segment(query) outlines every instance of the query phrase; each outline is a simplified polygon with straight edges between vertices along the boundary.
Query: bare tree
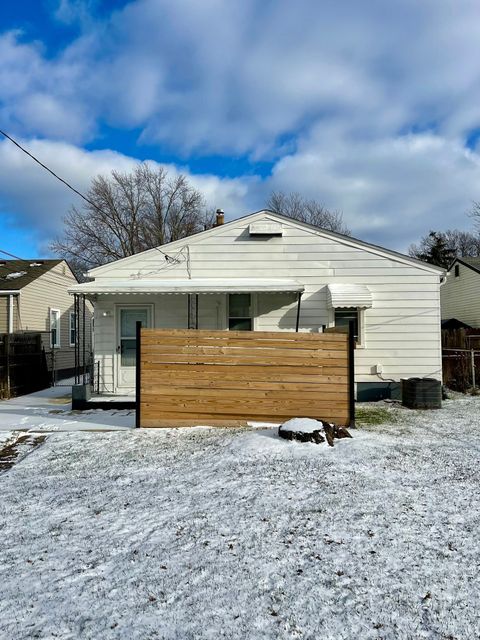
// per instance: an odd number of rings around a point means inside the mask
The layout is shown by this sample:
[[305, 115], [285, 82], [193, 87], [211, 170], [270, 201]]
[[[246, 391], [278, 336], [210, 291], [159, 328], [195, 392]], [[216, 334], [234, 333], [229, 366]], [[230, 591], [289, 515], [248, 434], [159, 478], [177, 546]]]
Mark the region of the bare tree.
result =
[[141, 164], [129, 173], [112, 171], [110, 177], [98, 176], [93, 179], [87, 195], [88, 200], [81, 209], [73, 207], [64, 218], [64, 235], [55, 239], [51, 246], [53, 251], [68, 260], [77, 273], [187, 236], [213, 225], [213, 213], [206, 211], [204, 196], [190, 185], [186, 177], [182, 175], [170, 177], [164, 168], [154, 169], [146, 164]]
[[469, 232], [456, 229], [450, 230], [443, 232], [448, 245], [454, 252], [456, 256], [463, 257], [480, 257], [480, 235]]
[[350, 231], [343, 221], [343, 214], [339, 211], [330, 211], [314, 199], [307, 199], [297, 192], [286, 193], [279, 191], [271, 193], [266, 205], [267, 209], [287, 216], [302, 222], [308, 223], [326, 230], [332, 231], [346, 235], [351, 235]]
[[413, 257], [445, 267], [449, 267], [455, 257], [476, 257], [480, 256], [480, 236], [469, 232], [456, 229], [451, 229], [444, 232], [431, 231], [421, 239], [418, 244], [412, 244], [409, 248], [408, 253]]

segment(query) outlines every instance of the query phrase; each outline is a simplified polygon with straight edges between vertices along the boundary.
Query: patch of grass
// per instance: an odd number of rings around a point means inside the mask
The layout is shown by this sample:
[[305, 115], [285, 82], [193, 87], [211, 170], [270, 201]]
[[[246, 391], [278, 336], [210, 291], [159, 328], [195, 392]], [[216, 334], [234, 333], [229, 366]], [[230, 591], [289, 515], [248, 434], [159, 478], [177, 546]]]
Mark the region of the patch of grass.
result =
[[71, 395], [64, 395], [66, 396], [62, 396], [54, 398], [49, 399], [48, 402], [50, 404], [69, 404], [71, 400]]
[[394, 414], [386, 408], [377, 406], [367, 407], [363, 406], [361, 407], [356, 407], [355, 418], [356, 426], [360, 427], [381, 425], [387, 423], [391, 423], [396, 421]]

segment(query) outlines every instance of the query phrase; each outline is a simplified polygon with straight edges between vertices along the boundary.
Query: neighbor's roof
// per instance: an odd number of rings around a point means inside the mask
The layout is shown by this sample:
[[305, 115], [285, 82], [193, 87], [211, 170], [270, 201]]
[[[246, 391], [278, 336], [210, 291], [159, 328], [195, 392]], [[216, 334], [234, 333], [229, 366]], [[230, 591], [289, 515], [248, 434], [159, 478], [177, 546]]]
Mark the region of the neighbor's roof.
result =
[[480, 273], [480, 257], [457, 257], [450, 266], [448, 270], [450, 271], [457, 262], [464, 265], [468, 267], [474, 271]]
[[175, 294], [196, 293], [234, 293], [271, 292], [304, 292], [304, 286], [295, 280], [274, 279], [266, 280], [253, 278], [247, 279], [202, 279], [180, 280], [176, 279], [168, 280], [162, 280], [135, 278], [131, 278], [127, 280], [122, 280], [111, 278], [74, 285], [68, 289], [69, 293], [100, 294], [141, 294], [164, 293]]
[[0, 291], [16, 291], [21, 289], [52, 269], [55, 266], [63, 261], [60, 259], [52, 259], [48, 260], [38, 259], [33, 259], [29, 260], [0, 260]]

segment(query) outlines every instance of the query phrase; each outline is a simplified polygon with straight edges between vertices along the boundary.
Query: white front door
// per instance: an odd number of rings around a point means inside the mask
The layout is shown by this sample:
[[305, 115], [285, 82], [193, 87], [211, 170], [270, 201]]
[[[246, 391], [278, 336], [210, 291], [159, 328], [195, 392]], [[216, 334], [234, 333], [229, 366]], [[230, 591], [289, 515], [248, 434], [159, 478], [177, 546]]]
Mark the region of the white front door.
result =
[[135, 390], [136, 341], [136, 325], [137, 321], [141, 321], [143, 327], [151, 327], [151, 320], [152, 316], [151, 307], [144, 306], [139, 307], [117, 307], [117, 351], [116, 355], [117, 365], [117, 388], [125, 392], [131, 391]]

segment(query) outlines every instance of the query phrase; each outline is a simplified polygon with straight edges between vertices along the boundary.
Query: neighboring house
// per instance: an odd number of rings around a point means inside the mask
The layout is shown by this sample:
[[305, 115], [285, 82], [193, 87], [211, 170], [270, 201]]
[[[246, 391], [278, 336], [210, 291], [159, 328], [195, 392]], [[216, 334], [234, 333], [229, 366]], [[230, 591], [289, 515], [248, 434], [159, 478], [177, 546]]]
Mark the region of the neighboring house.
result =
[[[75, 321], [74, 307], [72, 298], [68, 293], [68, 288], [78, 282], [65, 260], [33, 260], [0, 260], [0, 333], [29, 332], [41, 332], [49, 369], [54, 365], [57, 375], [70, 375], [73, 371], [75, 359], [74, 348], [78, 327]], [[89, 345], [92, 309], [89, 303], [86, 312], [86, 325]]]
[[239, 330], [295, 331], [297, 323], [300, 331], [317, 332], [329, 327], [344, 326], [354, 319], [358, 341], [355, 359], [355, 376], [358, 399], [374, 399], [398, 393], [400, 378], [433, 377], [441, 380], [440, 307], [440, 283], [445, 273], [442, 269], [386, 249], [322, 229], [267, 211], [261, 211], [224, 224], [189, 237], [91, 270], [88, 275], [95, 280], [71, 287], [71, 293], [86, 294], [95, 306], [95, 358], [100, 364], [101, 392], [119, 394], [132, 393], [135, 385], [135, 324], [138, 319], [149, 327]]
[[449, 269], [446, 282], [441, 289], [441, 312], [442, 322], [454, 319], [471, 327], [480, 328], [480, 258], [461, 258], [455, 259]]

